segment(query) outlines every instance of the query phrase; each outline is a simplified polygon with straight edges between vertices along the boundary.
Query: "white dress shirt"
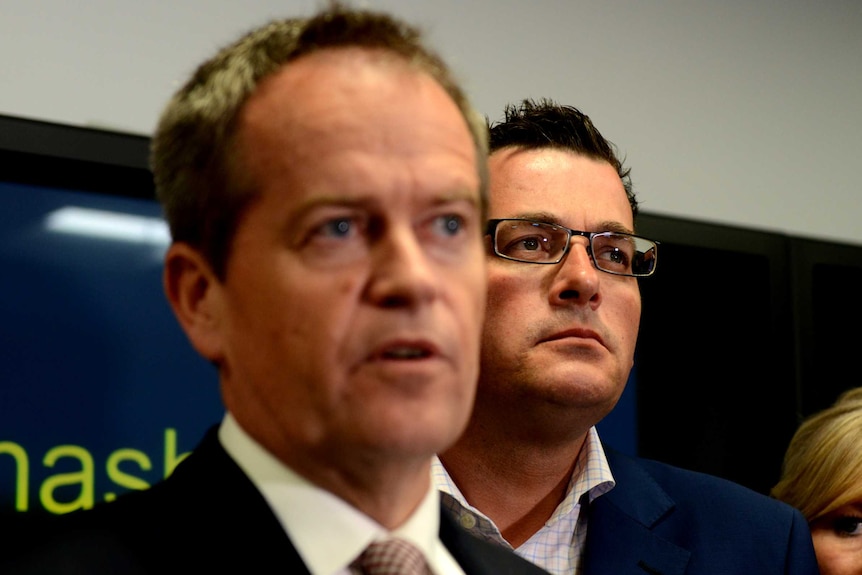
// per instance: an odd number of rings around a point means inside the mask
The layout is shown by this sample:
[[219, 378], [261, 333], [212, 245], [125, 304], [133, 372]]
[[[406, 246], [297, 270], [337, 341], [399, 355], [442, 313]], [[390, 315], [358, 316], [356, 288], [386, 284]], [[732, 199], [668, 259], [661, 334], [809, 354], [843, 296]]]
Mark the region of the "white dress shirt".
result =
[[420, 548], [435, 575], [464, 575], [463, 571], [439, 539], [440, 507], [439, 491], [433, 488], [430, 477], [428, 492], [418, 508], [402, 526], [391, 532], [337, 496], [314, 485], [275, 458], [244, 431], [229, 412], [220, 426], [219, 439], [227, 452], [247, 475], [266, 500], [312, 575], [349, 575], [348, 567], [372, 541], [398, 535]]

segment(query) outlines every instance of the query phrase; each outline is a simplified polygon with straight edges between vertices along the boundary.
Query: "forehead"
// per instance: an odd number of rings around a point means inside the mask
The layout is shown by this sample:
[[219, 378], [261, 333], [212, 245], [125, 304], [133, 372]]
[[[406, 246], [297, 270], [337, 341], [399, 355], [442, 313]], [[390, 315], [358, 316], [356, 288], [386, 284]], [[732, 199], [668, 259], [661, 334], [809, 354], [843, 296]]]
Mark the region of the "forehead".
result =
[[489, 160], [491, 198], [490, 213], [492, 218], [509, 217], [528, 217], [532, 214], [549, 214], [568, 227], [589, 230], [607, 222], [619, 223], [629, 230], [633, 228], [633, 213], [622, 182], [617, 172], [608, 162], [591, 158], [566, 150], [551, 148], [530, 149], [504, 148], [493, 153]]
[[475, 146], [466, 122], [456, 104], [444, 89], [429, 75], [389, 52], [357, 48], [336, 48], [317, 51], [293, 61], [264, 81], [240, 113], [237, 136], [239, 156], [257, 185], [269, 189], [292, 190], [292, 196], [391, 190], [434, 189], [478, 192], [478, 176]]
[[[283, 139], [290, 137], [305, 145], [310, 138], [335, 132], [340, 139], [349, 136], [353, 130], [364, 130], [363, 138], [386, 137], [386, 127], [392, 125], [410, 127], [415, 130], [427, 130], [435, 126], [435, 122], [421, 123], [425, 118], [447, 115], [466, 130], [467, 126], [456, 104], [439, 84], [427, 73], [405, 61], [401, 56], [385, 50], [354, 47], [341, 47], [318, 50], [292, 61], [261, 82], [240, 113], [240, 130], [266, 132]], [[452, 128], [450, 124], [441, 128]]]

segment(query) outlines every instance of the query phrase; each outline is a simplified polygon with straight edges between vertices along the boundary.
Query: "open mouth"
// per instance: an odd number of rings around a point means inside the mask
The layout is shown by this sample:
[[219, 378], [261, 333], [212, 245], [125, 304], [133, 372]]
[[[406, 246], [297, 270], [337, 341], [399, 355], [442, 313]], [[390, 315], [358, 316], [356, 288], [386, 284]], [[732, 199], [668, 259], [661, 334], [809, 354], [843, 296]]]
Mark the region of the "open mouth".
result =
[[379, 356], [384, 359], [407, 360], [411, 360], [428, 358], [432, 355], [431, 350], [424, 347], [408, 346], [398, 346], [385, 349]]

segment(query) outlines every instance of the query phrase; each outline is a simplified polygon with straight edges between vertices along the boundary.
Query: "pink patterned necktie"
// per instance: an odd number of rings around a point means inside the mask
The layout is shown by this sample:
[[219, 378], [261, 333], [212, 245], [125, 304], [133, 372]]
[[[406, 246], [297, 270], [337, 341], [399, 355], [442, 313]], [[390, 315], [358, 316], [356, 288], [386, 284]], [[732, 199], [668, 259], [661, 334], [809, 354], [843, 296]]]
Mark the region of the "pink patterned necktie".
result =
[[431, 572], [421, 551], [412, 544], [402, 539], [394, 538], [371, 543], [359, 557], [354, 564], [362, 575], [430, 575]]

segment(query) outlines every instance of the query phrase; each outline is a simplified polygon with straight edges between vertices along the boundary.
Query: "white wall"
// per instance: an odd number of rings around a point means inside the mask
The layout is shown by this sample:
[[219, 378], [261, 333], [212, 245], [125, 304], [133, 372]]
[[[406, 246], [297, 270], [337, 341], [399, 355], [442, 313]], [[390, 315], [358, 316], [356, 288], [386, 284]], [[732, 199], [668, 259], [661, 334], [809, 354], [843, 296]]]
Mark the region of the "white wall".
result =
[[[862, 3], [858, 0], [530, 0], [367, 0], [360, 5], [389, 10], [426, 28], [431, 41], [460, 74], [479, 109], [497, 120], [505, 103], [525, 97], [549, 97], [580, 107], [627, 156], [644, 211], [862, 244], [862, 187], [856, 174], [862, 159]], [[199, 61], [243, 32], [271, 17], [308, 13], [321, 3], [305, 0], [0, 0], [0, 114], [150, 134], [163, 103]]]

